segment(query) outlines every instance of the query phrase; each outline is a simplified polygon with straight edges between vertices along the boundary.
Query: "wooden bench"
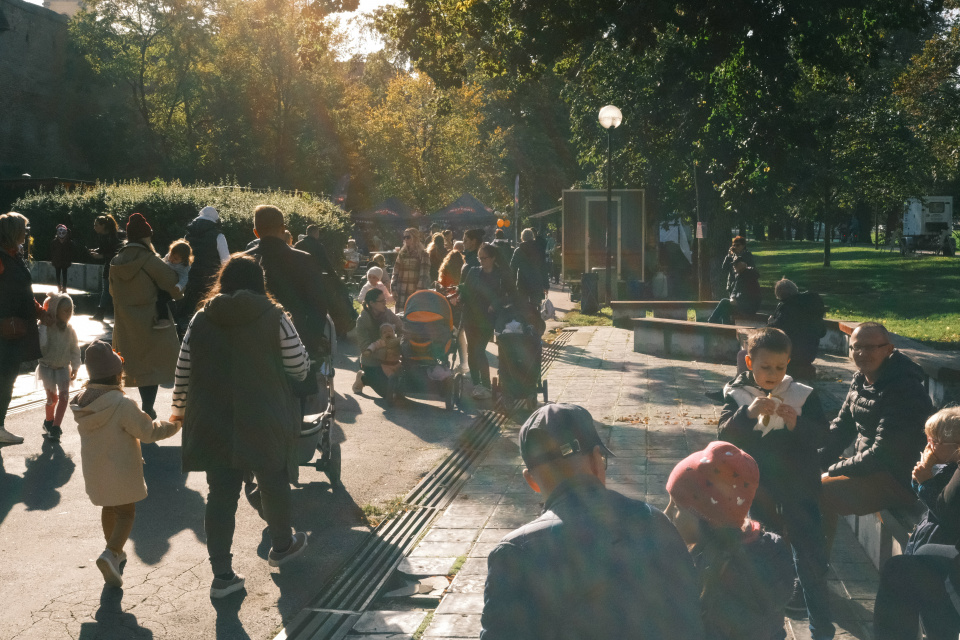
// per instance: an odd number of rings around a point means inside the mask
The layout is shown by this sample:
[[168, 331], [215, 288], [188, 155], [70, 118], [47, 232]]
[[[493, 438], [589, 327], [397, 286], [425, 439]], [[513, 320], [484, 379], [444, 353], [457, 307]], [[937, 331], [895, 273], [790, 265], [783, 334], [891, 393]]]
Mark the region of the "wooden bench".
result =
[[630, 328], [632, 319], [645, 317], [650, 311], [654, 318], [660, 318], [687, 321], [690, 309], [695, 312], [697, 321], [705, 321], [710, 315], [719, 303], [715, 301], [615, 301], [611, 304], [613, 315], [613, 325], [623, 328]]
[[851, 515], [844, 518], [855, 534], [859, 543], [878, 570], [892, 557], [902, 554], [910, 535], [922, 517], [925, 508], [919, 500], [913, 507], [904, 509], [891, 509], [862, 516]]
[[650, 318], [643, 317], [630, 319], [634, 334], [634, 352], [662, 357], [731, 363], [736, 362], [737, 355], [749, 335], [750, 329], [742, 326], [719, 324], [662, 318]]

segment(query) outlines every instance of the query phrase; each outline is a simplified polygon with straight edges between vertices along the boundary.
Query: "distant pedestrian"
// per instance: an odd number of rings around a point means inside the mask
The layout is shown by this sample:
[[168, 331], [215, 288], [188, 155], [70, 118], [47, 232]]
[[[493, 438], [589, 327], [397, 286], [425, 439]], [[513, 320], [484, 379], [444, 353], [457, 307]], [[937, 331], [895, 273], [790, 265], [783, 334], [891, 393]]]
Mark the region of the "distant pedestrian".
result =
[[221, 265], [229, 259], [230, 253], [226, 239], [221, 230], [221, 223], [218, 211], [212, 206], [205, 206], [200, 211], [198, 216], [189, 224], [184, 238], [193, 251], [193, 262], [182, 302], [180, 306], [180, 316], [187, 320], [193, 315], [200, 301], [205, 298], [215, 281]]
[[461, 250], [464, 256], [464, 265], [461, 277], [461, 281], [469, 268], [481, 266], [478, 259], [478, 251], [484, 239], [484, 233], [483, 229], [472, 229], [464, 232], [462, 241], [463, 247]]
[[763, 530], [760, 524], [747, 518], [760, 478], [760, 472], [752, 457], [731, 444], [713, 441], [705, 450], [693, 453], [676, 466], [669, 476], [666, 488], [671, 500], [665, 511], [690, 549], [699, 575], [700, 606], [703, 625], [710, 640], [773, 640], [785, 638], [784, 621], [785, 605], [793, 593], [795, 576], [789, 547], [783, 538]]
[[461, 251], [455, 250], [451, 250], [445, 257], [440, 267], [438, 274], [438, 283], [445, 289], [449, 289], [458, 286], [461, 280], [461, 274], [464, 263], [464, 257]]
[[51, 293], [44, 302], [44, 310], [56, 319], [50, 326], [43, 325], [39, 326], [41, 354], [36, 373], [46, 392], [45, 417], [43, 424], [44, 437], [53, 442], [59, 442], [62, 434], [62, 422], [68, 405], [70, 383], [76, 379], [81, 362], [81, 354], [77, 333], [70, 323], [74, 310], [73, 300], [65, 293]]
[[444, 240], [444, 248], [447, 253], [453, 249], [454, 238], [453, 231], [449, 229], [445, 229], [442, 233]]
[[745, 238], [738, 235], [732, 239], [731, 245], [723, 261], [721, 268], [721, 274], [726, 275], [726, 291], [728, 296], [732, 294], [736, 276], [736, 272], [734, 268], [734, 260], [741, 257], [749, 267], [755, 267], [755, 259], [752, 253], [746, 247], [747, 242]]
[[147, 496], [147, 487], [144, 479], [141, 442], [151, 443], [175, 435], [180, 427], [178, 422], [155, 421], [123, 393], [121, 382], [124, 360], [105, 342], [97, 340], [87, 347], [86, 364], [89, 380], [70, 405], [80, 434], [82, 469], [86, 491], [93, 505], [102, 507], [101, 520], [106, 547], [96, 561], [106, 584], [115, 587], [123, 587], [122, 571], [127, 558], [123, 548], [133, 528], [136, 503]]
[[103, 321], [107, 313], [112, 313], [112, 299], [109, 289], [109, 280], [110, 264], [122, 244], [117, 223], [112, 215], [106, 214], [97, 217], [94, 224], [94, 229], [98, 236], [98, 248], [91, 251], [91, 256], [95, 259], [103, 261], [104, 266], [101, 275], [101, 294], [97, 310], [91, 318], [96, 321]]
[[58, 287], [58, 292], [63, 293], [67, 292], [67, 276], [69, 268], [72, 264], [74, 256], [74, 244], [69, 230], [65, 225], [61, 224], [57, 226], [55, 236], [51, 244], [50, 253], [51, 263], [55, 270], [56, 283]]
[[292, 532], [290, 511], [291, 505], [290, 482], [297, 480], [298, 466], [297, 448], [301, 424], [300, 403], [291, 386], [291, 380], [304, 381], [309, 371], [309, 358], [293, 324], [265, 290], [263, 270], [251, 256], [237, 254], [226, 263], [210, 296], [188, 325], [178, 360], [172, 419], [183, 420], [182, 454], [184, 472], [205, 471], [209, 487], [204, 522], [207, 548], [214, 577], [209, 595], [217, 599], [244, 588], [244, 578], [233, 571], [231, 550], [235, 527], [235, 515], [246, 472], [254, 472], [261, 496], [263, 516], [266, 520], [272, 545], [268, 558], [269, 566], [279, 566], [300, 554], [308, 544], [306, 534]]
[[520, 429], [519, 446], [524, 465], [523, 478], [543, 499], [543, 515], [504, 537], [488, 556], [480, 640], [520, 639], [529, 640], [584, 639], [703, 640], [705, 631], [701, 621], [695, 568], [682, 539], [663, 513], [641, 501], [628, 498], [605, 487], [608, 450], [601, 441], [589, 411], [573, 404], [552, 404], [541, 407], [529, 417]]
[[481, 266], [470, 268], [462, 280], [459, 288], [460, 302], [463, 306], [462, 313], [462, 327], [466, 336], [468, 363], [473, 386], [472, 396], [479, 400], [488, 400], [491, 396], [491, 384], [489, 366], [485, 349], [492, 338], [497, 317], [512, 300], [514, 289], [509, 279], [508, 270], [499, 262], [501, 255], [497, 249], [490, 244], [482, 244], [478, 252], [478, 257]]
[[[187, 288], [193, 259], [191, 247], [185, 239], [174, 241], [170, 246], [167, 253], [162, 260], [178, 274], [177, 288], [182, 295]], [[172, 297], [164, 291], [159, 291], [157, 305], [157, 321], [153, 328], [162, 330], [171, 324], [170, 305]]]
[[120, 250], [111, 263], [110, 286], [115, 308], [115, 321], [113, 333], [113, 347], [124, 359], [124, 387], [138, 387], [142, 410], [155, 420], [157, 414], [154, 406], [160, 384], [173, 384], [179, 344], [177, 332], [173, 325], [161, 330], [153, 329], [157, 323], [156, 306], [159, 290], [165, 290], [175, 301], [183, 297], [177, 286], [178, 274], [157, 255], [152, 244], [153, 229], [141, 213], [133, 213], [126, 224], [127, 242]]
[[306, 227], [306, 233], [305, 237], [295, 244], [294, 248], [309, 253], [318, 263], [322, 271], [328, 274], [339, 277], [340, 269], [336, 267], [330, 259], [325, 246], [320, 239], [320, 226], [315, 224], [311, 224]]
[[11, 433], [4, 428], [4, 423], [21, 363], [38, 359], [41, 355], [37, 320], [41, 319], [49, 325], [53, 321], [35, 298], [32, 289], [32, 278], [23, 258], [22, 248], [26, 240], [29, 222], [22, 214], [11, 212], [0, 215], [0, 445], [23, 444], [23, 437]]
[[420, 242], [419, 231], [413, 228], [407, 228], [403, 234], [403, 245], [398, 253], [394, 267], [390, 287], [396, 301], [395, 312], [402, 312], [408, 297], [417, 291], [429, 288], [431, 280], [430, 275], [431, 263], [430, 258]]
[[812, 291], [800, 292], [796, 284], [783, 277], [773, 286], [778, 305], [768, 321], [768, 326], [784, 331], [791, 340], [792, 348], [787, 373], [796, 379], [812, 381], [816, 378], [816, 370], [813, 364], [818, 352], [820, 339], [826, 335], [826, 326], [824, 322], [825, 307], [819, 294]]
[[347, 240], [347, 244], [343, 251], [343, 271], [347, 278], [352, 278], [360, 263], [360, 253], [355, 239], [352, 238]]
[[447, 252], [444, 248], [444, 238], [442, 234], [438, 233], [432, 237], [431, 243], [427, 246], [426, 250], [430, 258], [430, 283], [438, 281], [439, 268]]
[[516, 284], [518, 296], [529, 302], [534, 308], [538, 309], [549, 288], [548, 272], [544, 254], [536, 241], [533, 229], [527, 228], [521, 234], [521, 243], [514, 252], [509, 264], [512, 279]]

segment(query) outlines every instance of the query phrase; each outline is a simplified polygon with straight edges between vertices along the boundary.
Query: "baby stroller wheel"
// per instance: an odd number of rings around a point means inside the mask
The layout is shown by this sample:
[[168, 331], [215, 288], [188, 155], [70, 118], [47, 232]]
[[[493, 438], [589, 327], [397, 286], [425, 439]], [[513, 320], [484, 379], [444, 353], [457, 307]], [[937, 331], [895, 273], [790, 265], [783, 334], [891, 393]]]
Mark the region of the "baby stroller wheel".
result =
[[462, 407], [462, 399], [464, 380], [463, 374], [458, 372], [454, 376], [452, 380], [453, 392], [453, 401], [458, 407]]
[[445, 408], [448, 410], [453, 410], [455, 406], [455, 396], [456, 394], [455, 389], [456, 385], [453, 377], [443, 382], [443, 394], [445, 402]]
[[548, 402], [548, 381], [543, 379], [541, 387], [542, 387], [543, 400], [545, 404]]
[[330, 447], [329, 457], [327, 459], [324, 472], [327, 476], [330, 482], [331, 487], [335, 489], [342, 487], [341, 478], [341, 470], [342, 466], [341, 453], [341, 447], [339, 443], [332, 443]]

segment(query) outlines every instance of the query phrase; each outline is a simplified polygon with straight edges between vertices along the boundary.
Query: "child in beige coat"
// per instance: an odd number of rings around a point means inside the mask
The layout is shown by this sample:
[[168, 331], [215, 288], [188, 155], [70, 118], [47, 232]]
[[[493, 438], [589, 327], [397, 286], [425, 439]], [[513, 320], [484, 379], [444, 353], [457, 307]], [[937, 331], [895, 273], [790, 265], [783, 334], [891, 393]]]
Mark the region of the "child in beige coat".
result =
[[123, 581], [121, 573], [126, 558], [123, 548], [132, 530], [136, 503], [147, 496], [140, 442], [154, 442], [175, 435], [181, 426], [179, 422], [154, 421], [125, 395], [120, 385], [124, 360], [106, 343], [98, 340], [91, 344], [86, 351], [86, 365], [90, 380], [70, 405], [80, 432], [82, 468], [86, 491], [93, 504], [102, 507], [102, 524], [107, 546], [96, 562], [108, 586], [122, 587]]

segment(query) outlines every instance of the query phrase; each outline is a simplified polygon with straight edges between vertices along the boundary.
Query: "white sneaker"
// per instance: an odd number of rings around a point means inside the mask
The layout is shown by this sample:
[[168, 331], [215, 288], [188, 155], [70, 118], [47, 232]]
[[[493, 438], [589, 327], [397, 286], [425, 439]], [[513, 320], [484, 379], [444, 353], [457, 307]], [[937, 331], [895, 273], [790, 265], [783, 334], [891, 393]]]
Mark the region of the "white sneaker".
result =
[[7, 431], [2, 427], [0, 427], [0, 444], [21, 444], [24, 442], [24, 438], [20, 436], [14, 434]]
[[357, 372], [355, 381], [353, 385], [352, 390], [354, 394], [360, 394], [363, 390], [364, 386], [363, 377], [363, 371], [361, 370]]
[[119, 559], [110, 549], [105, 549], [96, 561], [96, 565], [103, 575], [106, 584], [118, 588], [123, 586], [123, 579], [119, 569]]
[[476, 386], [473, 390], [471, 394], [474, 399], [479, 400], [489, 400], [492, 396], [491, 391], [485, 387], [481, 386]]

